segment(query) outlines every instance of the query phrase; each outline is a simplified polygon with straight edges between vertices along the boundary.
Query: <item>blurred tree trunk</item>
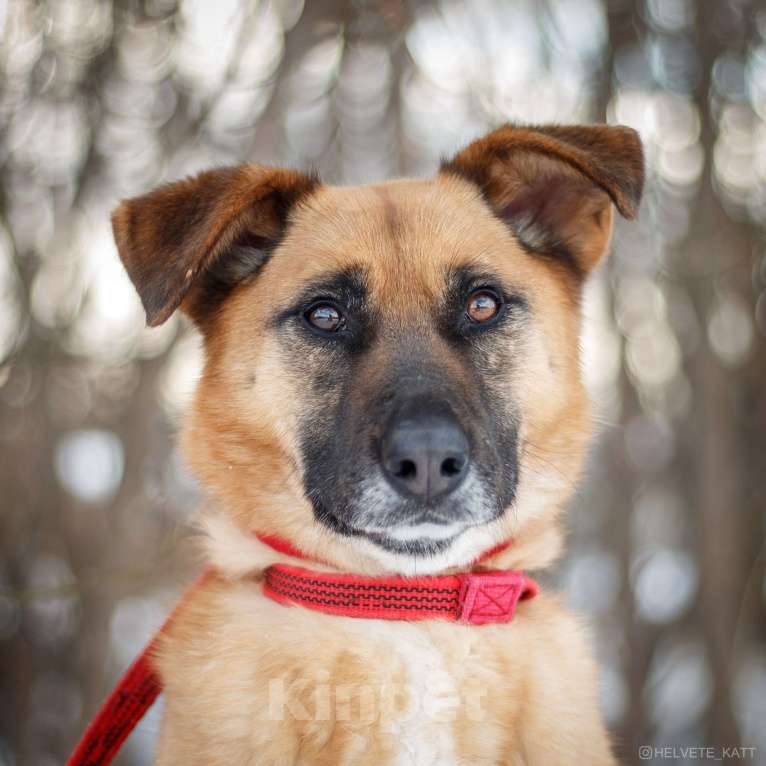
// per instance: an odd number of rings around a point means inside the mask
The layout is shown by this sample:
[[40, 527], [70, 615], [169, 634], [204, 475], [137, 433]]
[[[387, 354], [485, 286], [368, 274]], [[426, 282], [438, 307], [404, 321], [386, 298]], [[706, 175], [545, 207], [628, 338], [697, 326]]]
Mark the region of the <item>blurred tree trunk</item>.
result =
[[[633, 558], [630, 530], [635, 498], [638, 488], [635, 469], [629, 464], [625, 449], [625, 432], [623, 428], [613, 428], [606, 436], [601, 456], [607, 464], [606, 471], [620, 491], [609, 511], [614, 518], [609, 544], [617, 555], [621, 564], [620, 619], [624, 643], [625, 674], [628, 691], [627, 709], [621, 724], [614, 733], [616, 749], [621, 760], [633, 761], [640, 745], [651, 742], [643, 699], [643, 692], [652, 659], [654, 644], [654, 631], [643, 626], [638, 630], [631, 569]], [[606, 120], [609, 101], [614, 96], [615, 59], [617, 54], [632, 46], [640, 45], [644, 30], [635, 4], [624, 0], [611, 0], [607, 5], [607, 53], [602, 70], [600, 87], [597, 97], [598, 112], [595, 119]], [[642, 412], [636, 392], [623, 362], [617, 383], [621, 405], [620, 419], [623, 424]], [[614, 259], [609, 259], [608, 270], [610, 281], [614, 285], [618, 269]], [[610, 292], [610, 314], [614, 316], [614, 297]]]
[[[762, 349], [739, 369], [727, 371], [704, 337], [690, 363], [689, 379], [697, 382], [690, 421], [684, 435], [684, 452], [688, 455], [689, 501], [695, 517], [697, 557], [700, 573], [697, 622], [706, 645], [714, 682], [714, 695], [706, 719], [707, 743], [720, 747], [741, 744], [741, 737], [732, 712], [732, 684], [736, 663], [734, 641], [746, 587], [758, 553], [758, 539], [751, 533], [758, 525], [760, 511], [747, 495], [750, 445], [744, 432], [747, 415], [740, 408], [748, 399], [749, 379], [766, 380]], [[692, 266], [687, 285], [701, 327], [706, 331], [721, 288], [732, 289], [743, 296], [751, 296], [752, 255], [746, 228], [733, 223], [714, 190], [713, 159], [717, 128], [713, 111], [712, 74], [715, 63], [726, 52], [744, 53], [747, 27], [754, 22], [755, 7], [749, 3], [731, 4], [705, 2], [697, 5], [696, 47], [700, 74], [696, 97], [702, 120], [701, 139], [706, 159], [699, 195], [692, 211], [690, 234], [682, 249], [683, 262]], [[760, 378], [752, 376], [760, 367]]]

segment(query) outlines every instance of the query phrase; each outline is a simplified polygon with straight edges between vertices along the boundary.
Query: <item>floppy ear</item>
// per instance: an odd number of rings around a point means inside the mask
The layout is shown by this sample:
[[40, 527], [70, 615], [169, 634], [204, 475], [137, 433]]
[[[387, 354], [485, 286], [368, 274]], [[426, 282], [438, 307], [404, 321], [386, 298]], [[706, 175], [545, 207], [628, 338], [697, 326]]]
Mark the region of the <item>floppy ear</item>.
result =
[[558, 259], [580, 277], [590, 271], [607, 250], [612, 228], [612, 202], [625, 218], [634, 218], [641, 198], [644, 178], [644, 166], [641, 142], [635, 130], [621, 126], [523, 126], [506, 125], [477, 140], [442, 165], [442, 173], [459, 175], [478, 185], [495, 214], [507, 223], [522, 245], [533, 252]]
[[194, 177], [163, 186], [143, 196], [123, 201], [111, 216], [119, 255], [143, 303], [148, 326], [163, 324], [180, 304], [198, 322], [202, 321], [204, 313], [226, 290], [262, 265], [279, 241], [286, 227], [291, 208], [318, 185], [318, 179], [292, 171], [251, 165], [208, 170]]

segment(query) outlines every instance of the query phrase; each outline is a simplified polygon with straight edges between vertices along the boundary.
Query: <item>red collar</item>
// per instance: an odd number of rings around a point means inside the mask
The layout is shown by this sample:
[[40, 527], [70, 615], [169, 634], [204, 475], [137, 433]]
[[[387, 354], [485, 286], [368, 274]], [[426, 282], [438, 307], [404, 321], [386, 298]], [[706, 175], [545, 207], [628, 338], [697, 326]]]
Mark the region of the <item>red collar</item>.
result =
[[[513, 618], [518, 601], [533, 598], [539, 591], [539, 585], [519, 571], [473, 571], [451, 575], [409, 577], [395, 576], [371, 577], [345, 573], [317, 571], [285, 564], [273, 564], [264, 571], [263, 594], [280, 603], [300, 606], [333, 615], [360, 618], [417, 621], [439, 619], [474, 625], [509, 622]], [[280, 538], [258, 535], [261, 541], [278, 551], [300, 559], [306, 558], [298, 549]], [[489, 550], [478, 559], [478, 563], [508, 547], [508, 542]]]
[[[537, 584], [517, 571], [472, 571], [455, 575], [416, 577], [365, 577], [349, 574], [315, 571], [285, 564], [273, 564], [266, 569], [263, 580], [263, 593], [281, 603], [301, 606], [330, 614], [376, 619], [409, 620], [443, 619], [470, 625], [507, 622], [513, 618], [517, 602], [534, 597], [539, 591]], [[152, 658], [159, 634], [166, 631], [183, 602], [213, 573], [209, 568], [187, 592], [161, 629], [122, 677], [91, 722], [65, 766], [107, 766], [115, 757], [128, 734], [134, 729], [161, 691], [161, 682], [152, 665]], [[259, 539], [283, 554], [302, 559], [307, 558], [289, 543], [278, 538], [259, 535]], [[507, 548], [509, 544], [503, 544], [487, 552], [477, 560], [476, 564]]]
[[415, 621], [441, 619], [472, 625], [509, 622], [513, 618], [518, 601], [534, 597], [539, 591], [537, 584], [518, 571], [489, 571], [446, 576], [404, 577], [370, 577], [314, 571], [277, 563], [265, 571], [263, 591], [266, 596], [280, 603], [300, 606], [329, 614], [360, 618]]

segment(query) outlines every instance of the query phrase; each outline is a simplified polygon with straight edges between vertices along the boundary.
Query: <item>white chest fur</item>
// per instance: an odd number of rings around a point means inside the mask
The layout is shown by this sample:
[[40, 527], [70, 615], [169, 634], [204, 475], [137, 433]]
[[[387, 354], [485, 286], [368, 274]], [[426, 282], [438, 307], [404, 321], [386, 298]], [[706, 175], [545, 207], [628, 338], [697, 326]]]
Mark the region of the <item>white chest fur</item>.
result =
[[[455, 744], [455, 719], [466, 715], [464, 693], [454, 669], [455, 645], [421, 624], [335, 617], [275, 604], [250, 587], [247, 593], [232, 594], [233, 605], [241, 615], [245, 610], [265, 640], [261, 645], [260, 666], [270, 669], [270, 677], [262, 679], [261, 686], [269, 689], [267, 718], [280, 718], [290, 729], [288, 718], [297, 718], [296, 729], [331, 741], [338, 730], [344, 731], [344, 752], [337, 763], [368, 763], [371, 747], [391, 755], [385, 762], [402, 766], [446, 766], [460, 763]], [[470, 638], [469, 627], [454, 625], [442, 625], [455, 631], [455, 638]]]

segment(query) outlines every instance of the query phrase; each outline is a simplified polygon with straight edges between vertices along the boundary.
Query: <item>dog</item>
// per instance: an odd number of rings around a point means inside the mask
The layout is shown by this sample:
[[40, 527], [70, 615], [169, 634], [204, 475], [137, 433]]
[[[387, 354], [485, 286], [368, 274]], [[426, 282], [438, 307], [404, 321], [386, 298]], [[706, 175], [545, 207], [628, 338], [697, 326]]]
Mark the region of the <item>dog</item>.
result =
[[361, 582], [423, 582], [455, 575], [471, 587], [486, 573], [543, 569], [562, 551], [560, 516], [577, 483], [591, 431], [589, 403], [582, 381], [578, 348], [583, 283], [609, 250], [615, 209], [628, 220], [637, 214], [644, 176], [641, 142], [633, 129], [619, 126], [506, 125], [475, 141], [443, 163], [435, 176], [356, 187], [327, 187], [313, 174], [253, 165], [213, 169], [121, 203], [112, 216], [118, 252], [154, 327], [181, 308], [204, 338], [205, 365], [181, 435], [182, 451], [208, 497], [202, 517], [206, 556], [213, 572], [185, 602], [160, 641], [154, 660], [167, 695], [155, 763], [161, 766], [227, 764], [440, 764], [615, 764], [598, 705], [597, 673], [584, 628], [553, 593], [543, 592], [482, 625], [439, 619], [376, 619], [323, 611], [265, 594], [264, 575], [274, 565], [312, 566], [316, 578], [354, 575]]

